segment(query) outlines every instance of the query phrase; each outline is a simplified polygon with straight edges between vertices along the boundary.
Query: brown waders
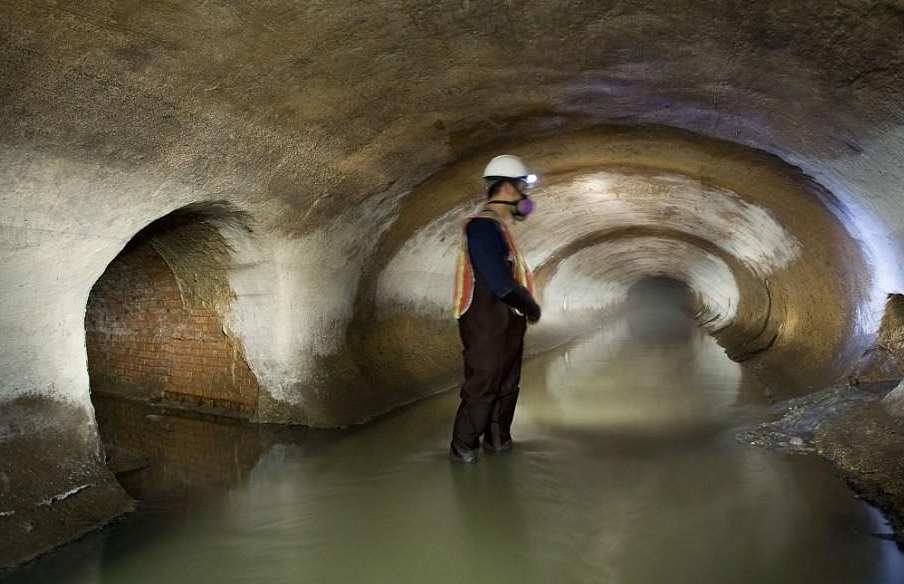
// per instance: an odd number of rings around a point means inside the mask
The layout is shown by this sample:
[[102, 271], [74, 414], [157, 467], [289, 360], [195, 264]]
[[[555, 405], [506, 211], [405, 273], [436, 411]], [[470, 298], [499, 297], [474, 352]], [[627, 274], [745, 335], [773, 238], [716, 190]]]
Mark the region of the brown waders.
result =
[[462, 400], [454, 422], [452, 446], [453, 454], [462, 455], [476, 454], [482, 435], [485, 448], [492, 450], [505, 450], [511, 447], [510, 430], [518, 397], [526, 321], [525, 317], [514, 313], [509, 306], [490, 292], [479, 280], [475, 278], [475, 288], [471, 306], [459, 320], [459, 330], [463, 346], [464, 380], [460, 394]]

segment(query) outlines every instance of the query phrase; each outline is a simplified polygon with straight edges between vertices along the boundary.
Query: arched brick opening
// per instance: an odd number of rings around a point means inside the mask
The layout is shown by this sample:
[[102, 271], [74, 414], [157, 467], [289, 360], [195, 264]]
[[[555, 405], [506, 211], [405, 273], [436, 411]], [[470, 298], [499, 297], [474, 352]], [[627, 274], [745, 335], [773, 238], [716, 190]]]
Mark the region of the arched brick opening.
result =
[[223, 315], [232, 297], [226, 276], [230, 262], [229, 248], [217, 229], [218, 222], [231, 217], [222, 206], [188, 206], [157, 220], [138, 233], [109, 265], [92, 289], [88, 300], [85, 320], [88, 367], [92, 394], [181, 403], [221, 408], [249, 416], [255, 412], [259, 389], [257, 380], [245, 359], [239, 343], [224, 325]]

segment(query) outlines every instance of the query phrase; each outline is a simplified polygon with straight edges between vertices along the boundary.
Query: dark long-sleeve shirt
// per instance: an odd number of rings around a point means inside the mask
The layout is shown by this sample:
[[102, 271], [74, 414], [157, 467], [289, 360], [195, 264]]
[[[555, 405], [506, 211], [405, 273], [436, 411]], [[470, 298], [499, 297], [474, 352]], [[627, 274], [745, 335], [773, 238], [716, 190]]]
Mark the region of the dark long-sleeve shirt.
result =
[[501, 297], [512, 291], [517, 284], [513, 277], [511, 264], [508, 260], [510, 256], [510, 251], [499, 228], [494, 220], [480, 217], [471, 220], [466, 229], [467, 243], [470, 260], [477, 279], [497, 297]]

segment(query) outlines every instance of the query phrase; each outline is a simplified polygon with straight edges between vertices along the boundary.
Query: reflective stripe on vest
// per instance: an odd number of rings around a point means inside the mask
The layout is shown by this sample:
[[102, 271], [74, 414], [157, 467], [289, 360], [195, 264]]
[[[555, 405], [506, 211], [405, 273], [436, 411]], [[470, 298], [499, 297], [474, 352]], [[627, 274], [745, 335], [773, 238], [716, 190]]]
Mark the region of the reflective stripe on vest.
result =
[[470, 307], [474, 296], [475, 280], [467, 245], [467, 237], [466, 230], [469, 223], [476, 218], [480, 217], [494, 220], [501, 230], [512, 257], [513, 278], [533, 295], [534, 291], [534, 285], [532, 273], [507, 226], [503, 223], [493, 214], [486, 213], [475, 217], [469, 217], [463, 224], [462, 235], [458, 255], [455, 276], [455, 286], [453, 300], [453, 315], [458, 320]]

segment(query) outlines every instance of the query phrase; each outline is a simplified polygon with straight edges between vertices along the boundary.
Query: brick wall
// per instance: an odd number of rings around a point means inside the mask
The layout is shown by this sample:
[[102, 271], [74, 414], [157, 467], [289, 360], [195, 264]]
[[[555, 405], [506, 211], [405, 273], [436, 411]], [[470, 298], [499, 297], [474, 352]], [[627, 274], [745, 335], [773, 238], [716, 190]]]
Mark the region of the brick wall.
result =
[[89, 373], [93, 391], [107, 392], [152, 397], [231, 409], [249, 413], [254, 412], [259, 386], [234, 340], [224, 333], [220, 316], [205, 307], [185, 307], [174, 274], [150, 244], [141, 240], [131, 243], [108, 267], [95, 285], [89, 297], [85, 322]]

